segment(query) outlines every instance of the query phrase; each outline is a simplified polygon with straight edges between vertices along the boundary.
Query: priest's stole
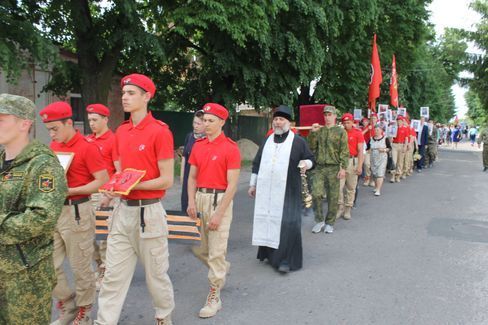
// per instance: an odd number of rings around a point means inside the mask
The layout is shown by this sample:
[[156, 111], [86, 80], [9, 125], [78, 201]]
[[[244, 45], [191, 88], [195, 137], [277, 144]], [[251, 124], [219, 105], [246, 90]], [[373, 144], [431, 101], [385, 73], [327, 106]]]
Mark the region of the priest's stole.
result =
[[[201, 235], [199, 230], [200, 224], [200, 219], [195, 220], [186, 215], [186, 214], [179, 211], [172, 211], [168, 210], [166, 215], [169, 234], [168, 238], [171, 242], [185, 244], [196, 245], [200, 245]], [[108, 235], [108, 219], [111, 215], [113, 211], [113, 207], [103, 207], [96, 210], [96, 240], [106, 240]]]

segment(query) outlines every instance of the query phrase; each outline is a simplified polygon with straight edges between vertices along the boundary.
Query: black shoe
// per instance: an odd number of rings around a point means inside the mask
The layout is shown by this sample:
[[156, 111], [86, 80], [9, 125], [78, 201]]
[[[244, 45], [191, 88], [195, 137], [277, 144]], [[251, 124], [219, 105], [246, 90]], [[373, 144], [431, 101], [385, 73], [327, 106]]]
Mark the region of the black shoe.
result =
[[484, 172], [488, 170], [488, 167], [485, 166], [483, 169], [483, 173]]
[[282, 263], [281, 263], [278, 269], [279, 272], [283, 274], [289, 273], [290, 272], [290, 268], [288, 264], [289, 263], [284, 262]]

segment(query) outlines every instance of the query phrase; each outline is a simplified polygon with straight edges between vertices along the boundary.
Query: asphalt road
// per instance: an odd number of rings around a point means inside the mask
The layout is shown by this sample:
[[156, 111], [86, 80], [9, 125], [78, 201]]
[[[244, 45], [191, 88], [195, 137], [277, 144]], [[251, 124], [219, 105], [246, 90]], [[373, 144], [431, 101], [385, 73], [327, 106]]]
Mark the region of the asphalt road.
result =
[[[339, 220], [332, 235], [310, 233], [314, 222], [312, 216], [304, 216], [303, 224], [304, 269], [287, 275], [281, 275], [256, 259], [256, 249], [251, 243], [253, 201], [246, 195], [250, 171], [242, 172], [234, 207], [234, 219], [230, 237], [228, 258], [233, 265], [226, 286], [222, 292], [223, 308], [213, 319], [200, 320], [197, 313], [205, 301], [208, 288], [206, 277], [207, 269], [191, 254], [189, 246], [170, 244], [170, 274], [175, 290], [176, 308], [172, 319], [176, 325], [197, 324], [267, 324], [488, 324], [488, 173], [481, 173], [480, 152], [441, 151], [439, 159], [434, 168], [415, 175], [398, 184], [385, 184], [381, 197], [374, 197], [371, 188], [361, 187], [356, 208], [351, 221]], [[153, 324], [154, 315], [149, 294], [145, 286], [143, 268], [138, 266], [126, 300], [119, 324]], [[179, 188], [178, 183], [169, 193], [163, 202], [167, 209], [179, 209]]]

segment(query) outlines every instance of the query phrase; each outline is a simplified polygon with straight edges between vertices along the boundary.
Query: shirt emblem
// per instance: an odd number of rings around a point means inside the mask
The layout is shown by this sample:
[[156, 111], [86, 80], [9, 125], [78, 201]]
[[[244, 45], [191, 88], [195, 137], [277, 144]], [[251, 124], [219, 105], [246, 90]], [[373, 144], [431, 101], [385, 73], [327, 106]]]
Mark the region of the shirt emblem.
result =
[[54, 177], [51, 175], [40, 175], [39, 177], [38, 186], [40, 191], [46, 193], [48, 193], [54, 190]]
[[217, 160], [217, 156], [215, 155], [213, 156], [212, 157], [212, 161], [213, 161]]
[[142, 143], [139, 147], [139, 151], [143, 151], [145, 149], [145, 145], [143, 144]]

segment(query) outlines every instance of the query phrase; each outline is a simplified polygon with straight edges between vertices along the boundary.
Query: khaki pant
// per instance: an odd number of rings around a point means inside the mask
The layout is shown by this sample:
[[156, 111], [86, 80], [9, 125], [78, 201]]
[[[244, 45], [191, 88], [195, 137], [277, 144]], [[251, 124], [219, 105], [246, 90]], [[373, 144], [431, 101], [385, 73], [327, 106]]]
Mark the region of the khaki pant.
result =
[[95, 274], [92, 265], [93, 247], [93, 243], [95, 236], [95, 218], [92, 203], [89, 201], [78, 205], [80, 220], [75, 219], [75, 205], [65, 205], [58, 220], [54, 235], [54, 257], [53, 257], [57, 280], [57, 284], [53, 292], [53, 297], [59, 300], [66, 300], [74, 293], [70, 287], [63, 267], [63, 263], [66, 257], [71, 267], [74, 276], [76, 297], [75, 301], [77, 306], [84, 306], [93, 304], [95, 300], [96, 289], [95, 282]]
[[[95, 324], [117, 325], [123, 305], [126, 296], [139, 258], [145, 270], [145, 279], [155, 311], [155, 317], [161, 319], [170, 315], [174, 308], [174, 300], [173, 287], [167, 272], [169, 267], [168, 236], [168, 230], [165, 211], [161, 203], [156, 203], [139, 207], [127, 206], [123, 201], [115, 207], [111, 222], [107, 242], [106, 271], [99, 294], [97, 319]], [[145, 226], [143, 232], [141, 225], [141, 212], [144, 208], [144, 220]]]
[[396, 168], [395, 172], [392, 176], [392, 177], [396, 177], [398, 178], [402, 176], [403, 172], [404, 165], [405, 159], [405, 153], [403, 152], [404, 144], [397, 143], [393, 143], [392, 146], [392, 158], [395, 164]]
[[363, 162], [364, 167], [365, 177], [371, 177], [371, 150], [367, 150], [364, 155], [364, 164]]
[[[340, 180], [340, 184], [338, 204], [343, 205], [347, 207], [352, 207], [354, 203], [356, 188], [358, 180], [358, 175], [356, 174], [356, 170], [358, 163], [358, 158], [349, 158], [349, 162], [346, 171], [346, 177], [341, 179]], [[344, 188], [346, 188], [346, 192], [344, 196]]]
[[413, 168], [413, 161], [414, 145], [412, 144], [410, 144], [409, 148], [406, 153], [405, 156], [405, 162], [403, 175], [411, 175], [411, 172]]
[[218, 230], [207, 230], [207, 224], [215, 211], [214, 204], [215, 195], [217, 195], [217, 204], [219, 204], [224, 194], [222, 193], [217, 194], [196, 192], [196, 209], [201, 215], [201, 245], [193, 248], [194, 255], [198, 258], [209, 268], [208, 277], [210, 286], [219, 288], [223, 288], [226, 278], [227, 268], [229, 264], [226, 260], [227, 248], [230, 227], [232, 220], [232, 211], [233, 203], [231, 203], [225, 212], [220, 224]]

